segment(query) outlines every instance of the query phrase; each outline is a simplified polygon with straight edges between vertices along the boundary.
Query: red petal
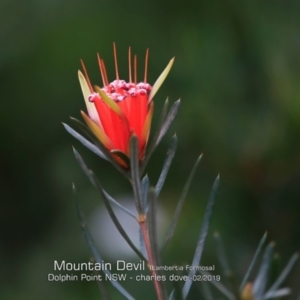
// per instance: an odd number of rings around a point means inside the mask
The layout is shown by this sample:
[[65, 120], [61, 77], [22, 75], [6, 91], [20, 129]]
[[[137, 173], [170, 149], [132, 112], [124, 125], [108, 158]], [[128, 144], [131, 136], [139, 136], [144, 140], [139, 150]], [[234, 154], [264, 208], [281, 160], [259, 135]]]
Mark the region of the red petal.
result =
[[[136, 135], [137, 135], [139, 142], [139, 149], [140, 149], [142, 145], [141, 144], [142, 132], [147, 114], [148, 110], [148, 96], [146, 95], [141, 95], [139, 94], [135, 96], [129, 96], [122, 102], [127, 102], [128, 112], [127, 116], [129, 124], [130, 130], [133, 130]], [[125, 111], [124, 109], [124, 113], [126, 113]]]
[[111, 110], [111, 117], [112, 125], [114, 132], [115, 143], [116, 149], [120, 150], [126, 154], [127, 154], [127, 147], [129, 136], [129, 129], [126, 117], [121, 117]]
[[94, 102], [102, 124], [103, 129], [106, 134], [110, 139], [112, 141], [113, 147], [112, 149], [117, 149], [125, 153], [126, 153], [126, 149], [129, 136], [129, 130], [126, 118], [125, 117], [121, 117], [117, 114], [99, 97], [94, 99]]

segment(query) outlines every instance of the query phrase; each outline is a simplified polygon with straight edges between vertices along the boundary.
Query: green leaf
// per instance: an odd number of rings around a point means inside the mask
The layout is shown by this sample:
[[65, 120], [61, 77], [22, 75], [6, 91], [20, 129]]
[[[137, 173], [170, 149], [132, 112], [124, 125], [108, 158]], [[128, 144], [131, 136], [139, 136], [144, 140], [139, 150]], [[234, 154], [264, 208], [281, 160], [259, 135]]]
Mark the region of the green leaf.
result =
[[170, 110], [164, 122], [161, 127], [159, 135], [155, 144], [155, 147], [159, 144], [161, 140], [169, 128], [174, 119], [177, 114], [180, 104], [180, 99], [176, 101], [175, 101]]
[[297, 253], [295, 253], [290, 259], [288, 263], [277, 279], [270, 288], [267, 293], [268, 294], [273, 292], [279, 288], [279, 287], [287, 277], [290, 273], [295, 264], [299, 257], [299, 254]]
[[88, 113], [92, 120], [96, 121], [97, 124], [100, 124], [101, 122], [96, 108], [94, 104], [89, 101], [89, 97], [91, 94], [91, 92], [84, 76], [81, 72], [82, 71], [78, 71], [78, 76], [80, 84], [84, 98]]
[[142, 180], [141, 187], [142, 191], [143, 207], [144, 210], [147, 215], [148, 207], [149, 209], [148, 201], [149, 185], [150, 185], [149, 178], [147, 175], [145, 175]]
[[161, 116], [161, 124], [159, 127], [146, 152], [146, 155], [143, 161], [143, 163], [141, 169], [141, 173], [143, 172], [152, 154], [158, 145], [170, 126], [176, 115], [178, 111], [180, 103], [180, 100], [175, 101], [175, 102], [172, 106], [166, 118], [165, 117], [166, 112], [168, 105], [168, 98], [165, 102], [163, 110]]
[[[77, 196], [76, 189], [75, 185], [73, 183], [73, 194], [75, 198], [76, 208], [77, 213], [84, 236], [84, 237], [91, 252], [97, 263], [101, 264], [105, 263], [96, 247], [92, 237], [86, 225], [85, 221], [84, 216], [80, 208], [79, 203]], [[113, 286], [127, 299], [130, 300], [134, 300], [134, 298], [125, 290], [121, 284], [116, 281], [110, 281]], [[109, 275], [111, 274], [109, 270], [103, 269], [102, 268], [102, 272]]]
[[214, 237], [216, 244], [216, 250], [218, 259], [225, 275], [231, 284], [233, 288], [233, 291], [236, 299], [240, 299], [240, 294], [235, 276], [230, 267], [229, 264], [226, 254], [224, 245], [220, 235], [218, 232], [214, 232]]
[[274, 282], [279, 275], [279, 270], [282, 264], [282, 262], [279, 254], [278, 253], [274, 253], [272, 259], [269, 272], [269, 277], [268, 282]]
[[97, 155], [103, 159], [107, 160], [107, 157], [103, 154], [101, 150], [92, 143], [85, 138], [77, 132], [74, 130], [68, 125], [64, 123], [62, 123], [67, 132], [69, 133], [78, 140], [86, 147]]
[[291, 289], [289, 288], [283, 288], [278, 290], [270, 292], [269, 292], [265, 295], [264, 295], [263, 299], [275, 299], [273, 298], [279, 299], [279, 298], [287, 296], [291, 294]]
[[119, 222], [110, 204], [110, 202], [101, 186], [99, 182], [92, 171], [88, 169], [85, 163], [79, 153], [74, 149], [74, 154], [79, 164], [84, 172], [91, 182], [96, 187], [100, 194], [107, 210], [111, 218], [117, 229], [122, 236], [135, 253], [142, 259], [146, 261], [144, 257], [136, 247], [126, 233], [122, 226]]
[[[93, 140], [98, 141], [98, 139], [96, 139], [94, 135], [90, 129], [84, 123], [73, 117], [70, 117], [70, 120], [86, 135], [89, 139]], [[103, 154], [109, 154], [108, 150], [103, 146], [104, 148]]]
[[[213, 207], [216, 199], [216, 194], [219, 184], [220, 179], [218, 175], [213, 185], [211, 193], [206, 207], [202, 224], [194, 256], [192, 262], [191, 266], [197, 267], [200, 263], [201, 258], [205, 242], [209, 227], [212, 214]], [[183, 293], [183, 298], [186, 299], [190, 290], [192, 283], [192, 279], [196, 272], [196, 268], [189, 271], [188, 279], [185, 283], [184, 285], [182, 295]]]
[[[123, 206], [111, 196], [103, 189], [103, 191], [107, 199], [114, 205], [119, 208], [124, 212], [136, 220], [136, 216], [133, 213]], [[83, 171], [87, 174], [89, 171], [84, 163], [82, 158], [79, 154], [75, 148], [73, 148], [73, 151], [75, 156], [78, 162], [80, 159], [80, 163], [82, 168], [87, 168]], [[96, 187], [97, 187], [95, 183], [92, 184]]]
[[157, 206], [156, 199], [157, 201], [155, 190], [152, 186], [149, 190], [149, 196], [148, 194], [149, 202], [149, 211], [147, 221], [148, 219], [148, 229], [151, 246], [155, 265], [161, 265], [160, 260], [158, 244], [157, 231]]
[[157, 135], [158, 137], [161, 128], [165, 120], [166, 115], [168, 110], [169, 102], [169, 101], [168, 97], [167, 97], [163, 106], [161, 113], [159, 124], [158, 129], [159, 127], [158, 133], [157, 131]]
[[[160, 258], [158, 242], [157, 227], [157, 199], [154, 187], [149, 188], [149, 196], [148, 194], [149, 204], [149, 212], [147, 218], [147, 224], [152, 255], [153, 261], [154, 261], [154, 265], [158, 266], [162, 266]], [[163, 299], [167, 299], [167, 288], [164, 282], [162, 281], [158, 281], [158, 285], [160, 290], [161, 290], [161, 294], [164, 294]], [[157, 274], [160, 275], [162, 271], [156, 271]]]
[[108, 200], [109, 201], [114, 205], [119, 208], [124, 212], [136, 220], [136, 216], [130, 211], [125, 207], [122, 205], [111, 196], [103, 189], [103, 191], [105, 195]]
[[159, 89], [160, 87], [163, 83], [167, 76], [170, 71], [175, 59], [174, 57], [173, 57], [168, 64], [164, 70], [158, 78], [154, 84], [150, 93], [149, 98], [149, 102], [151, 101]]
[[72, 117], [69, 118], [85, 133], [85, 134], [93, 140], [94, 144], [98, 147], [105, 156], [108, 161], [126, 178], [129, 180], [130, 179], [129, 175], [114, 159], [111, 154], [106, 148], [93, 134], [90, 129], [81, 122], [78, 120]]
[[246, 284], [249, 280], [249, 278], [253, 269], [262, 250], [265, 243], [267, 237], [267, 233], [265, 233], [261, 239], [259, 243], [258, 247], [250, 264], [240, 286], [240, 292], [242, 292]]
[[253, 294], [255, 299], [259, 299], [262, 298], [265, 290], [268, 279], [268, 273], [270, 266], [272, 258], [274, 245], [275, 245], [272, 241], [265, 249], [261, 265], [257, 276], [253, 284]]
[[173, 216], [172, 221], [165, 239], [162, 249], [163, 250], [165, 249], [168, 243], [172, 237], [179, 219], [180, 214], [187, 194], [191, 183], [198, 165], [202, 157], [202, 153], [196, 161], [186, 182], [182, 192], [179, 199], [175, 212]]
[[131, 178], [134, 195], [135, 202], [137, 210], [139, 214], [144, 214], [143, 199], [141, 186], [140, 175], [139, 167], [138, 152], [138, 141], [137, 136], [133, 135], [130, 139], [130, 162]]
[[167, 152], [166, 158], [161, 172], [160, 176], [156, 185], [155, 188], [156, 193], [157, 197], [158, 197], [163, 186], [170, 167], [176, 151], [177, 145], [177, 138], [176, 133], [172, 138], [170, 146]]
[[216, 243], [216, 247], [217, 255], [219, 261], [225, 275], [226, 275], [232, 272], [229, 266], [229, 263], [225, 252], [225, 248], [222, 240], [219, 233], [215, 231], [214, 236], [213, 234]]

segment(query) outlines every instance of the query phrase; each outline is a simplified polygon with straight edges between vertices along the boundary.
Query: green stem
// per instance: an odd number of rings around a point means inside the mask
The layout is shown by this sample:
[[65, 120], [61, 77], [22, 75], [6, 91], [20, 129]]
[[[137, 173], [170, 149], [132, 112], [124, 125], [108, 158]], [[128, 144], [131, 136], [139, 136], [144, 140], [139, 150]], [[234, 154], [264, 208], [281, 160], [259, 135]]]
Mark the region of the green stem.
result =
[[156, 266], [153, 255], [150, 241], [149, 236], [146, 220], [146, 216], [144, 215], [140, 215], [138, 220], [141, 230], [145, 245], [145, 247], [148, 257], [148, 266], [153, 277], [153, 282], [156, 294], [158, 300], [162, 300], [164, 299], [161, 287], [159, 283], [160, 282], [156, 280], [157, 276], [157, 273], [155, 269], [149, 267], [152, 266]]

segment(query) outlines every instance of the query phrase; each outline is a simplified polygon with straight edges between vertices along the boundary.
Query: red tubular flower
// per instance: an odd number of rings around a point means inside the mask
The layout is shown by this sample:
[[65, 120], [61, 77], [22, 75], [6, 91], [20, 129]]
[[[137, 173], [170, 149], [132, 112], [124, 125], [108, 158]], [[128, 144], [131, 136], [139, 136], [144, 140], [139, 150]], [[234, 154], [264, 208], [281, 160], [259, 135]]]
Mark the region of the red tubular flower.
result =
[[[132, 134], [136, 134], [138, 141], [139, 161], [143, 160], [150, 131], [152, 117], [154, 104], [152, 99], [169, 72], [173, 63], [174, 57], [170, 62], [152, 87], [147, 82], [148, 49], [146, 53], [144, 78], [143, 82], [137, 83], [137, 57], [134, 55], [134, 77], [132, 81], [131, 60], [131, 51], [130, 47], [128, 52], [129, 70], [129, 82], [120, 79], [118, 71], [116, 48], [114, 43], [114, 53], [116, 78], [113, 82], [109, 83], [104, 62], [98, 54], [98, 61], [103, 83], [103, 88], [96, 86], [92, 86], [83, 63], [82, 64], [85, 76], [78, 70], [78, 74], [81, 87], [87, 108], [88, 115], [81, 111], [83, 117], [88, 126], [94, 134], [109, 151], [118, 151], [122, 152], [129, 157], [130, 153], [129, 141]], [[125, 162], [116, 155], [112, 153], [115, 160], [124, 167], [128, 167]]]

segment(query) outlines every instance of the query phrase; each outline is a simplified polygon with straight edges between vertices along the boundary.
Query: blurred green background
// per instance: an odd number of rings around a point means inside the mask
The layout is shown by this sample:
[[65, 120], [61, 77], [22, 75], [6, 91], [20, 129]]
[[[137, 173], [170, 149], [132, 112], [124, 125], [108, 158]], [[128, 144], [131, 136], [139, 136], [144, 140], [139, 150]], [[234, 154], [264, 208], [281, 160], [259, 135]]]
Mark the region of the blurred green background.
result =
[[[84, 60], [94, 83], [101, 84], [96, 57], [98, 51], [105, 60], [111, 80], [114, 74], [112, 50], [112, 43], [116, 42], [118, 48], [119, 68], [121, 75], [127, 79], [127, 49], [129, 45], [139, 57], [139, 70], [141, 75], [145, 49], [150, 47], [149, 83], [153, 83], [172, 56], [176, 57], [175, 64], [168, 78], [155, 98], [155, 113], [153, 127], [157, 126], [159, 113], [166, 96], [172, 101], [182, 98], [182, 103], [177, 118], [155, 154], [147, 171], [153, 184], [157, 180], [171, 136], [176, 131], [179, 141], [178, 150], [160, 200], [162, 207], [170, 218], [180, 192], [196, 158], [202, 151], [204, 155], [185, 204], [176, 234], [165, 255], [165, 262], [180, 264], [191, 261], [201, 223], [203, 212], [214, 178], [221, 173], [221, 184], [202, 263], [217, 264], [212, 235], [217, 229], [223, 237], [229, 259], [240, 280], [263, 233], [268, 230], [268, 241], [274, 240], [283, 265], [300, 247], [300, 38], [300, 2], [295, 0], [286, 1], [270, 0], [157, 1], [82, 0], [66, 1], [14, 1], [2, 0], [0, 6], [0, 96], [2, 107], [0, 114], [1, 151], [0, 162], [0, 222], [1, 226], [0, 253], [0, 299], [101, 299], [96, 283], [55, 283], [47, 281], [47, 274], [53, 272], [53, 259], [80, 262], [87, 261], [89, 254], [77, 220], [70, 182], [76, 182], [83, 209], [88, 217], [100, 204], [97, 193], [91, 186], [74, 159], [71, 146], [75, 146], [98, 176], [106, 190], [118, 198], [130, 195], [130, 188], [124, 179], [107, 163], [101, 160], [82, 146], [63, 129], [61, 122], [70, 123], [69, 116], [80, 118], [79, 111], [85, 108], [77, 77], [80, 58]], [[139, 300], [144, 294], [153, 299], [151, 284], [138, 285], [128, 282], [127, 286]], [[296, 293], [289, 299], [295, 299], [299, 291], [300, 270], [299, 265], [288, 283]], [[114, 236], [108, 235], [102, 243], [107, 245]], [[116, 299], [122, 298], [112, 292]]]

